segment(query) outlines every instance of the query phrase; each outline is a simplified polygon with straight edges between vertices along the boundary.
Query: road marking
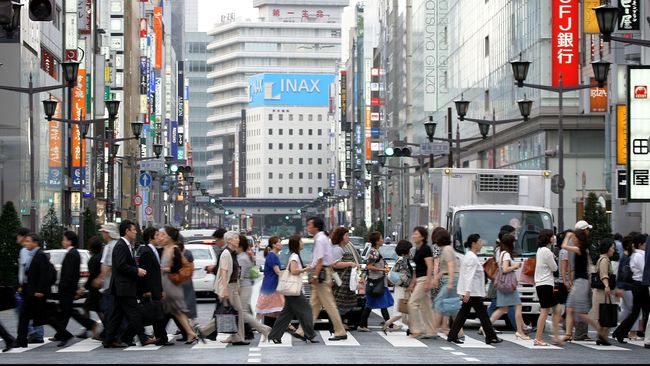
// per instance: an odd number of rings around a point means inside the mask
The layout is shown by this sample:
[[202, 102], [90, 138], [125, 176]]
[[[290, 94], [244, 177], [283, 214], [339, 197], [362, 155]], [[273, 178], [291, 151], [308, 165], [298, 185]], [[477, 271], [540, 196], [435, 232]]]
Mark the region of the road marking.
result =
[[451, 354], [458, 356], [466, 356], [466, 354], [462, 352], [451, 352]]
[[615, 346], [613, 345], [608, 346], [600, 345], [596, 345], [595, 341], [573, 341], [570, 343], [575, 344], [597, 350], [602, 350], [623, 351], [630, 351], [629, 349]]
[[248, 362], [251, 363], [261, 363], [261, 359], [248, 359]]
[[[461, 348], [477, 348], [492, 349], [496, 347], [484, 343], [483, 341], [479, 341], [472, 338], [466, 335], [465, 336], [465, 340], [463, 344], [456, 344], [454, 343], [452, 344]], [[445, 334], [440, 333], [439, 332], [439, 337], [445, 340], [448, 338], [444, 335]]]
[[281, 341], [283, 343], [277, 344], [273, 343], [272, 341], [270, 342], [262, 342], [260, 338], [260, 340], [258, 346], [259, 349], [264, 348], [273, 348], [286, 347], [290, 347], [292, 346], [292, 342], [293, 336], [289, 333], [285, 332], [282, 336]]
[[643, 347], [645, 346], [645, 342], [642, 340], [637, 341], [633, 341], [628, 339], [627, 342], [630, 344], [637, 346]]
[[261, 351], [261, 348], [257, 347], [251, 347], [249, 350], [252, 352], [257, 352]]
[[87, 352], [97, 348], [102, 347], [102, 342], [90, 338], [81, 341], [73, 345], [60, 350], [55, 351], [58, 353], [61, 352], [61, 353], [76, 352]]
[[325, 345], [330, 346], [359, 346], [359, 344], [357, 340], [349, 333], [351, 332], [347, 332], [347, 337], [349, 337], [345, 340], [333, 341], [328, 340], [329, 337], [331, 337], [329, 331], [320, 331], [321, 336], [324, 341]]
[[534, 346], [534, 339], [527, 340], [523, 340], [517, 339], [514, 334], [503, 334], [499, 337], [505, 341], [514, 343], [529, 349], [542, 350], [555, 349], [553, 350], [563, 349], [563, 348], [552, 345], [549, 342], [549, 346]]
[[440, 347], [441, 350], [449, 351], [453, 351], [455, 349], [452, 347]]
[[375, 332], [387, 341], [394, 347], [427, 347], [427, 345], [423, 343], [418, 340], [406, 335], [403, 333], [388, 333], [387, 335], [382, 332]]
[[124, 351], [154, 351], [159, 349], [163, 346], [158, 346], [154, 344], [149, 344], [151, 345], [144, 346], [138, 345], [130, 347], [125, 348]]
[[192, 347], [192, 349], [222, 349], [227, 347], [229, 343], [225, 343], [221, 342], [224, 341], [231, 335], [227, 334], [218, 334], [216, 338], [216, 341], [213, 341], [206, 339], [206, 345], [199, 341], [197, 344]]
[[36, 344], [32, 343], [28, 344], [28, 348], [15, 348], [3, 353], [21, 353], [32, 350], [39, 347], [40, 347], [52, 342], [47, 339], [44, 339], [44, 343]]
[[464, 357], [465, 362], [466, 361], [475, 362], [480, 362], [480, 360], [476, 358], [470, 357]]

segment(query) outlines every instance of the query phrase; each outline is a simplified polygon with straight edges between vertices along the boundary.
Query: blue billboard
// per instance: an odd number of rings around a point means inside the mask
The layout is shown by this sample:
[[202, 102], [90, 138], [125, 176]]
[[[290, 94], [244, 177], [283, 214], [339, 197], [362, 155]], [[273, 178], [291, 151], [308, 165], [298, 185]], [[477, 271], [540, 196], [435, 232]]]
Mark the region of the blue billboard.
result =
[[330, 102], [330, 97], [329, 92], [331, 84], [335, 82], [334, 74], [274, 74], [267, 73], [254, 75], [249, 78], [249, 107], [268, 106], [328, 106]]

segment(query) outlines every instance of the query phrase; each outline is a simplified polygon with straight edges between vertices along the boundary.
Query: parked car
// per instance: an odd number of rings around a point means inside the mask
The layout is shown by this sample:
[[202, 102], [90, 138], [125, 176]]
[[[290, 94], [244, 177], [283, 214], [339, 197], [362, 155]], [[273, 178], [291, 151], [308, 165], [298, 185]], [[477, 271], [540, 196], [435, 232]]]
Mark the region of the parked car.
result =
[[183, 237], [185, 245], [192, 244], [196, 244], [207, 245], [213, 248], [213, 252], [216, 256], [216, 251], [214, 251], [215, 243], [215, 238], [211, 236], [214, 232], [214, 230], [198, 229], [191, 230], [186, 230], [180, 231], [180, 235]]
[[350, 242], [359, 254], [362, 252], [366, 244], [368, 244], [363, 237], [355, 236], [350, 236]]
[[215, 279], [215, 274], [205, 272], [205, 267], [209, 265], [216, 265], [217, 261], [217, 258], [215, 253], [209, 245], [203, 244], [186, 244], [185, 249], [190, 251], [194, 258], [194, 272], [192, 278], [194, 289], [197, 294], [208, 294], [212, 293]]
[[[57, 273], [57, 278], [55, 283], [51, 289], [53, 299], [58, 297], [58, 286], [60, 278], [62, 263], [67, 251], [66, 249], [52, 249], [44, 251], [55, 268]], [[83, 288], [89, 275], [88, 266], [88, 261], [90, 257], [89, 251], [85, 249], [78, 249], [80, 257], [80, 276], [78, 286], [79, 288]]]

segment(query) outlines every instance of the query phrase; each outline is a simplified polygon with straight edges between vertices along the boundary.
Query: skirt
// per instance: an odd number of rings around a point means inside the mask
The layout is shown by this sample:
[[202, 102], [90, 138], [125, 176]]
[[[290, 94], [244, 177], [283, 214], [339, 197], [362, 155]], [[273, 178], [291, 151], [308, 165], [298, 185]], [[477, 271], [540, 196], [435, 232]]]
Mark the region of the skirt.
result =
[[[394, 305], [394, 300], [390, 292], [388, 287], [384, 287], [384, 294], [381, 296], [374, 296], [366, 295], [366, 299], [365, 308], [374, 309], [379, 309], [388, 308]], [[366, 288], [366, 294], [370, 293]]]
[[538, 299], [540, 304], [540, 308], [544, 309], [548, 309], [553, 307], [559, 303], [557, 298], [554, 294], [553, 286], [549, 285], [541, 285], [536, 287], [536, 291]]
[[517, 305], [521, 304], [520, 296], [518, 291], [516, 290], [511, 293], [507, 294], [502, 293], [502, 292], [497, 290], [497, 298], [496, 305], [497, 307], [501, 307]]
[[342, 281], [341, 286], [336, 286], [335, 282], [332, 288], [332, 292], [338, 309], [340, 314], [344, 314], [358, 307], [356, 293], [350, 290], [350, 279], [351, 269], [347, 268], [341, 271], [336, 270], [340, 277]]
[[257, 302], [255, 311], [259, 314], [263, 314], [269, 317], [277, 317], [282, 310], [284, 306], [284, 296], [280, 293], [276, 291], [276, 292], [265, 294], [260, 293]]
[[585, 314], [589, 313], [591, 307], [590, 284], [587, 279], [580, 278], [576, 278], [573, 282], [573, 286], [570, 291], [566, 303], [566, 307], [572, 307], [576, 313]]
[[448, 276], [443, 276], [440, 282], [439, 288], [439, 292], [433, 302], [433, 309], [439, 313], [441, 312], [437, 310], [442, 308], [442, 302], [445, 298], [454, 297], [458, 297], [457, 290], [458, 274], [454, 274], [453, 287], [450, 291], [447, 286], [449, 281]]

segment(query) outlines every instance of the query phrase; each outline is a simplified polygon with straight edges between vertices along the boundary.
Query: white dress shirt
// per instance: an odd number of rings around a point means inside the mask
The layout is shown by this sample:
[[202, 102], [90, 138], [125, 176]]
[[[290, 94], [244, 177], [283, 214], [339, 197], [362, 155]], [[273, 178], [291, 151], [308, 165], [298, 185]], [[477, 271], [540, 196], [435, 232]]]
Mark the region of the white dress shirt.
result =
[[630, 268], [632, 271], [633, 277], [632, 275], [633, 280], [641, 282], [643, 275], [645, 263], [645, 251], [643, 250], [635, 249], [635, 250], [631, 257], [630, 262]]
[[464, 295], [467, 291], [473, 297], [486, 297], [484, 270], [476, 254], [472, 251], [468, 251], [461, 262], [459, 279], [457, 286], [457, 295]]
[[536, 286], [547, 285], [554, 286], [554, 278], [553, 273], [559, 268], [556, 262], [553, 254], [550, 249], [546, 247], [542, 247], [537, 250], [536, 257], [536, 262], [534, 278], [535, 284]]

